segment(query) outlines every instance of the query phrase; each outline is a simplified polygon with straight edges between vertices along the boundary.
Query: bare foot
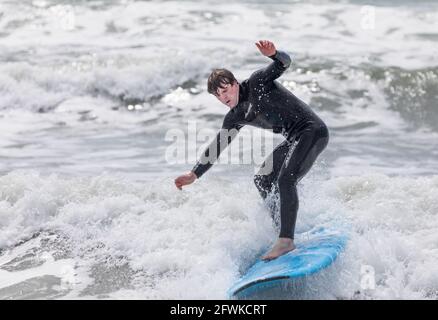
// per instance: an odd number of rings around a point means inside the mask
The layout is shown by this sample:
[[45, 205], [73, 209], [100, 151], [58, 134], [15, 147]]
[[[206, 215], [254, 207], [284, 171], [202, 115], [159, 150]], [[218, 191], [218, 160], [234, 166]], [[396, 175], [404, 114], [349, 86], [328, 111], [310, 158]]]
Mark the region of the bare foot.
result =
[[276, 243], [271, 250], [271, 251], [262, 257], [263, 260], [271, 260], [276, 258], [286, 253], [295, 249], [296, 248], [294, 244], [292, 239], [288, 238], [279, 238]]

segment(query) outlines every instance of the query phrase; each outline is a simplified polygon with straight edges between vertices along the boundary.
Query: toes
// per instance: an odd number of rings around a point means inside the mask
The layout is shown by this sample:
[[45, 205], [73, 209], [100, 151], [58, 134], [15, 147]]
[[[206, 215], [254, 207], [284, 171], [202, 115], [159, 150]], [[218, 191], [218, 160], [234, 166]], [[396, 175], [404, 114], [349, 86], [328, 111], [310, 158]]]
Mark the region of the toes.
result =
[[263, 255], [262, 260], [272, 260], [276, 258], [276, 256], [272, 254], [268, 254], [264, 256]]

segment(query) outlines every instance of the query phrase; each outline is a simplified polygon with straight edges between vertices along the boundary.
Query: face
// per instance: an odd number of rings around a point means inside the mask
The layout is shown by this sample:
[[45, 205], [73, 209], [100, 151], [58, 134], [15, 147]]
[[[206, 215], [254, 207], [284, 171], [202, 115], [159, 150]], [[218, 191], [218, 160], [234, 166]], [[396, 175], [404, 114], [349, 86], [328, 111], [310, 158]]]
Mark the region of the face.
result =
[[230, 84], [224, 84], [222, 87], [218, 88], [217, 93], [215, 96], [224, 104], [231, 108], [233, 108], [238, 104], [239, 94], [239, 85], [237, 81], [235, 81], [232, 85]]

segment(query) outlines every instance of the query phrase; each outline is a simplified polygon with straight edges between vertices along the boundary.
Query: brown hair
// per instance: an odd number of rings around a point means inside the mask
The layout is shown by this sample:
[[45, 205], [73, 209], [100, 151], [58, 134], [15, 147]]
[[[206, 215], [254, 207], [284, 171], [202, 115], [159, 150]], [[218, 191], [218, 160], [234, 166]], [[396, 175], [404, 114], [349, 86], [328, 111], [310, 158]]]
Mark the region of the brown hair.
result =
[[217, 91], [219, 88], [223, 88], [223, 85], [228, 84], [232, 84], [237, 81], [234, 76], [229, 70], [225, 69], [214, 69], [211, 73], [208, 79], [208, 91], [210, 94], [217, 95]]

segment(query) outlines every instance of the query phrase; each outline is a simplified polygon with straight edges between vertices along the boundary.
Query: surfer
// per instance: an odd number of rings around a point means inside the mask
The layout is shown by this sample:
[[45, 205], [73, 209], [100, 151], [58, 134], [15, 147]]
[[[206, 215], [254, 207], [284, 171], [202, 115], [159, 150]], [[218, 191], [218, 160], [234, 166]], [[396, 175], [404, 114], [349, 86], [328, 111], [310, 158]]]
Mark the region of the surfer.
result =
[[294, 241], [294, 234], [298, 208], [299, 204], [297, 190], [297, 183], [310, 169], [318, 156], [328, 144], [329, 138], [328, 128], [309, 106], [276, 81], [291, 64], [291, 57], [286, 53], [277, 49], [271, 41], [261, 40], [255, 43], [260, 53], [274, 60], [266, 67], [256, 71], [247, 79], [239, 83], [228, 69], [214, 69], [208, 79], [208, 92], [214, 95], [221, 102], [230, 108], [223, 121], [222, 128], [191, 171], [176, 178], [175, 183], [176, 187], [181, 190], [183, 186], [190, 184], [201, 177], [213, 164], [220, 154], [234, 138], [240, 129], [245, 125], [271, 130], [275, 133], [281, 133], [286, 139], [277, 146], [262, 165], [260, 170], [253, 179], [262, 199], [266, 200], [271, 191], [279, 195], [280, 227], [279, 238], [272, 248], [262, 259], [270, 260], [295, 249]]

